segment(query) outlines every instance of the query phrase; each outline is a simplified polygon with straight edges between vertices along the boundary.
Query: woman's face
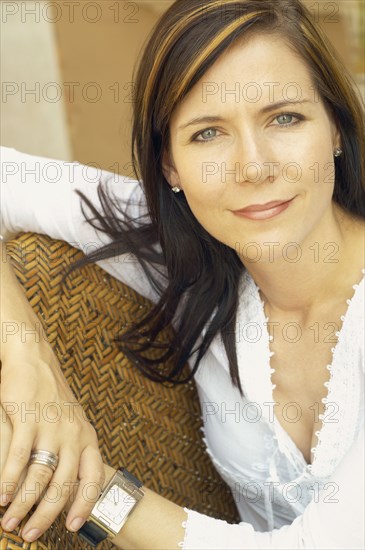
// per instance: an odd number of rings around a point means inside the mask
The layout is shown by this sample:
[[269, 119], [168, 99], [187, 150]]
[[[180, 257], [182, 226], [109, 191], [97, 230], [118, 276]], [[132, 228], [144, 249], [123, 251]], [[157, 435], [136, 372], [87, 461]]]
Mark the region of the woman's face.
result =
[[[334, 149], [340, 145], [338, 132], [313, 86], [309, 72], [304, 62], [277, 36], [254, 35], [245, 43], [236, 43], [230, 50], [225, 52], [194, 87], [174, 111], [170, 125], [170, 155], [164, 154], [164, 173], [170, 184], [181, 188], [194, 215], [207, 232], [236, 251], [243, 258], [257, 257], [257, 246], [261, 247], [261, 260], [270, 261], [270, 249], [278, 251], [290, 242], [300, 244], [314, 236], [332, 214], [332, 198], [334, 182]], [[266, 203], [289, 201], [286, 206], [269, 207]], [[252, 207], [241, 216], [232, 211]]]

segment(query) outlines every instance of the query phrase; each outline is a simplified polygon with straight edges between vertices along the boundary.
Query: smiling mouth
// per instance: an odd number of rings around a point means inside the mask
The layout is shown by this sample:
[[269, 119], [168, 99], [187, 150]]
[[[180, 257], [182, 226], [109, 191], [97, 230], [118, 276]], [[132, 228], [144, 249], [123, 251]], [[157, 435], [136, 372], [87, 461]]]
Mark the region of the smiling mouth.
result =
[[257, 204], [251, 205], [243, 209], [239, 210], [232, 211], [232, 213], [240, 217], [244, 217], [248, 219], [257, 220], [263, 220], [272, 218], [279, 214], [288, 208], [292, 202], [296, 197], [291, 198], [293, 199], [272, 201], [264, 204]]

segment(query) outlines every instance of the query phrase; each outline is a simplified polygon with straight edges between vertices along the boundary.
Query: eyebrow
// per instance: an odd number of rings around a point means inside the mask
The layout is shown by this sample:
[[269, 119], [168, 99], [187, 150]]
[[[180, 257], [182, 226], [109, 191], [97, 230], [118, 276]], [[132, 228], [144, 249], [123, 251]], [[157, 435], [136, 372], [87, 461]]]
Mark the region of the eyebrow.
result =
[[[217, 115], [212, 115], [210, 116], [202, 116], [191, 119], [190, 121], [178, 127], [177, 130], [181, 130], [193, 125], [197, 125], [203, 123], [213, 123], [225, 121], [224, 117]], [[298, 105], [308, 103], [314, 103], [307, 99], [302, 100], [294, 101], [282, 101], [272, 104], [270, 104], [262, 108], [259, 112], [261, 114], [265, 114], [274, 110], [287, 106]]]

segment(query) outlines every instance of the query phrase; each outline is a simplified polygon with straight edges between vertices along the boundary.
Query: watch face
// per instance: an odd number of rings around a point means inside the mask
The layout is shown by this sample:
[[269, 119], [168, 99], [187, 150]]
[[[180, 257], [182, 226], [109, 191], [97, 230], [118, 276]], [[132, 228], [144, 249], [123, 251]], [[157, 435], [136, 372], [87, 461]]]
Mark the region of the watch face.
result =
[[111, 523], [111, 527], [118, 529], [126, 516], [127, 516], [136, 503], [136, 499], [116, 484], [114, 484], [103, 498], [98, 507], [99, 512]]

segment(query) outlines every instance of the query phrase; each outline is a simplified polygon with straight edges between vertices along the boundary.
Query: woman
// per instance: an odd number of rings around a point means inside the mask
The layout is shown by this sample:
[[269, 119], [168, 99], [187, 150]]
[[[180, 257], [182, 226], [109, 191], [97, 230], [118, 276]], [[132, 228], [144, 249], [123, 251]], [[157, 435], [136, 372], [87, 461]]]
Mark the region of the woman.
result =
[[[363, 546], [361, 484], [363, 441], [363, 356], [364, 216], [364, 109], [336, 55], [299, 1], [275, 0], [219, 1], [179, 0], [163, 15], [149, 40], [136, 79], [133, 134], [135, 173], [142, 181], [111, 181], [98, 193], [81, 165], [74, 166], [71, 177], [68, 165], [58, 162], [62, 180], [53, 185], [35, 176], [22, 186], [21, 168], [36, 164], [43, 175], [48, 161], [8, 150], [3, 212], [4, 238], [19, 230], [35, 230], [83, 246], [95, 241], [104, 248], [88, 257], [156, 303], [156, 307], [144, 323], [119, 337], [122, 349], [148, 377], [159, 380], [167, 379], [182, 383], [180, 372], [188, 359], [201, 400], [207, 449], [218, 471], [231, 487], [243, 523], [233, 526], [181, 508], [149, 491], [114, 541], [122, 547], [143, 548], [215, 548], [359, 548]], [[11, 417], [14, 430], [2, 479], [17, 484], [33, 450], [45, 449], [60, 459], [52, 480], [61, 483], [80, 480], [79, 490], [67, 518], [67, 527], [76, 531], [88, 516], [93, 505], [82, 499], [82, 486], [93, 480], [105, 484], [94, 432], [81, 416], [71, 430], [67, 420], [55, 430], [41, 424], [24, 430], [16, 415]], [[9, 367], [16, 350], [6, 343], [3, 350], [2, 401], [47, 401], [41, 390], [45, 376], [59, 404], [72, 398], [49, 348], [44, 342], [36, 348], [40, 365]], [[152, 347], [160, 330], [172, 320], [177, 335], [161, 360], [174, 353], [174, 370], [166, 375], [142, 358], [144, 347], [129, 346], [142, 330]], [[67, 495], [54, 505], [41, 501], [22, 534], [27, 541], [41, 534], [66, 504]], [[31, 496], [22, 503], [18, 493], [1, 522], [5, 529], [10, 518], [21, 519], [37, 499]], [[15, 388], [17, 372], [34, 380], [26, 391]], [[90, 210], [85, 224], [73, 188], [77, 189]], [[24, 483], [34, 484], [40, 464], [29, 464]], [[116, 263], [115, 256], [133, 252], [140, 263]], [[9, 299], [4, 316], [11, 319], [14, 300]], [[41, 484], [46, 487], [53, 473], [50, 467]], [[22, 315], [33, 321], [25, 303]], [[23, 208], [18, 199], [26, 194]], [[109, 208], [112, 194], [116, 206]], [[3, 279], [11, 281], [9, 270]]]

